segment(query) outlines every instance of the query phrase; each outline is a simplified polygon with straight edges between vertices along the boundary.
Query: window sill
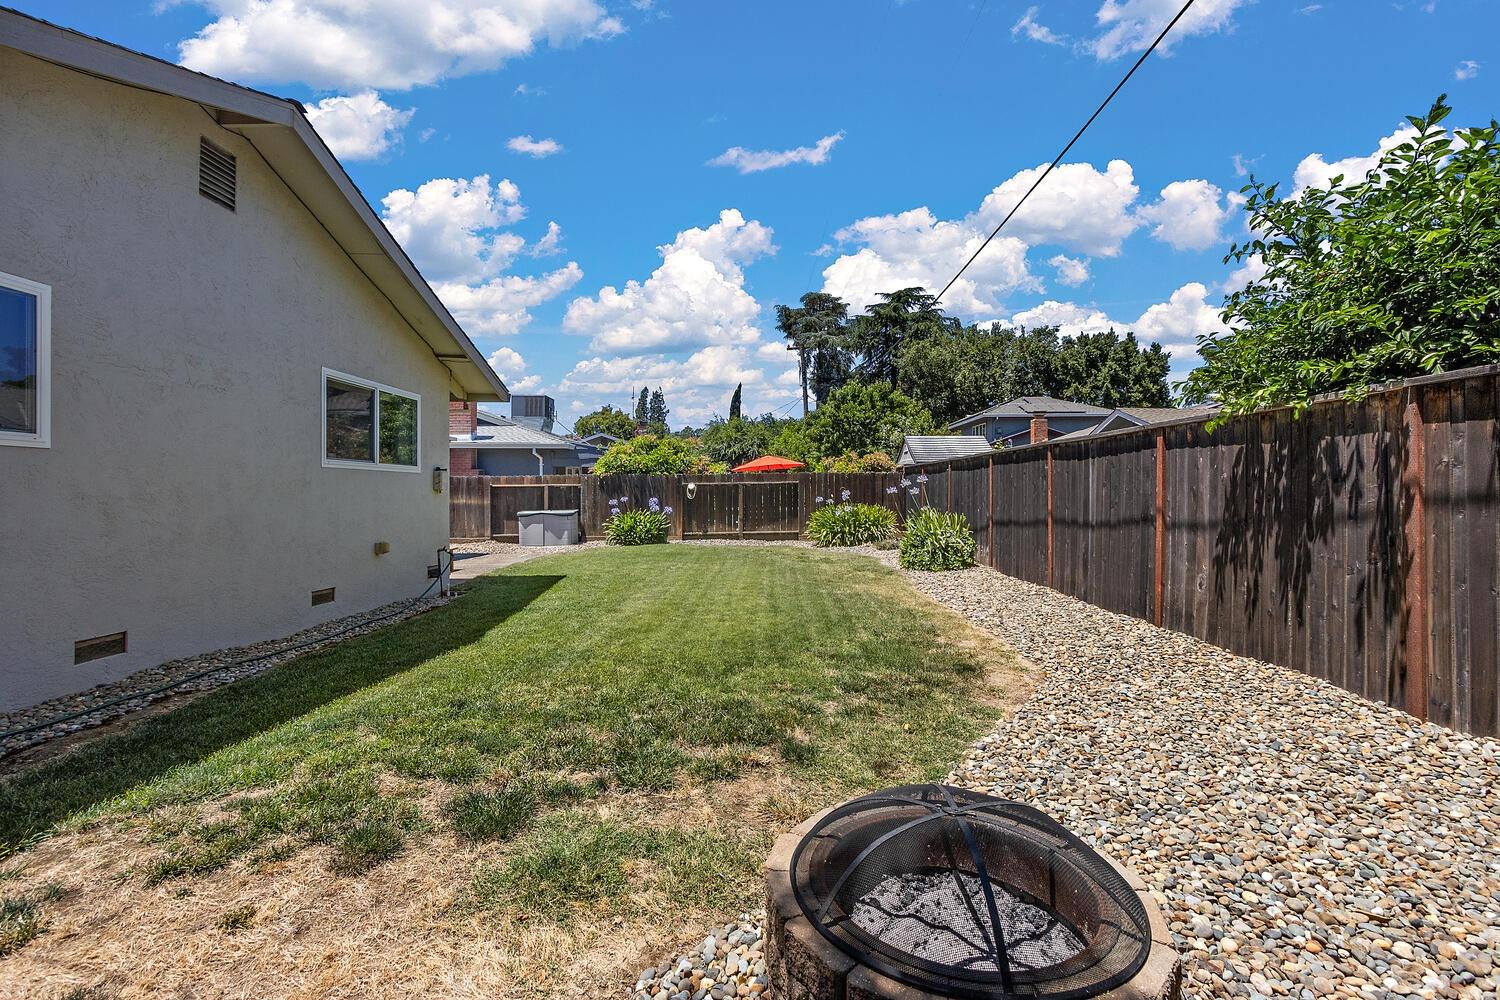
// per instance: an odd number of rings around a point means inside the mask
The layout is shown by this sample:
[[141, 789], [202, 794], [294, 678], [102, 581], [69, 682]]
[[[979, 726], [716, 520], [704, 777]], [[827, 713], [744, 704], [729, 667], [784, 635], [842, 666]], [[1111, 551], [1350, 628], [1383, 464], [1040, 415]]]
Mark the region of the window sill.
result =
[[24, 434], [12, 432], [0, 432], [0, 447], [6, 446], [40, 448], [50, 448], [50, 438], [39, 434]]
[[329, 468], [361, 469], [407, 473], [420, 473], [422, 470], [420, 466], [406, 466], [347, 460], [340, 460], [324, 458], [322, 462], [322, 467]]

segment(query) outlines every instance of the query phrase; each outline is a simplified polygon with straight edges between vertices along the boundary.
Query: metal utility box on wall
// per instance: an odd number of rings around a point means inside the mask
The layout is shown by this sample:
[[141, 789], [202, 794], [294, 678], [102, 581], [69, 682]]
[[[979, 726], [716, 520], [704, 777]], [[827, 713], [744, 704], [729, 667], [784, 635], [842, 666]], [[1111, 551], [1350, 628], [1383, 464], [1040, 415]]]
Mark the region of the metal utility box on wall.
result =
[[517, 512], [520, 544], [524, 546], [567, 545], [578, 544], [580, 538], [579, 509], [560, 510], [526, 510]]

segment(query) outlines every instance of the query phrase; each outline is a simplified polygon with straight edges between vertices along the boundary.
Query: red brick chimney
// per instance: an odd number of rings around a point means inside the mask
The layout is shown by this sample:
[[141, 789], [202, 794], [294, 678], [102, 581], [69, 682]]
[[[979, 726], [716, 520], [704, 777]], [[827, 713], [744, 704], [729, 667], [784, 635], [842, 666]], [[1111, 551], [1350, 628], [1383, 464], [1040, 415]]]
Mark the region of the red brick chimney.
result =
[[1038, 415], [1040, 416], [1033, 416], [1030, 422], [1030, 443], [1035, 444], [1044, 442], [1048, 440], [1049, 433], [1047, 417]]
[[449, 436], [473, 436], [477, 428], [477, 409], [476, 405], [466, 401], [450, 401], [449, 418]]

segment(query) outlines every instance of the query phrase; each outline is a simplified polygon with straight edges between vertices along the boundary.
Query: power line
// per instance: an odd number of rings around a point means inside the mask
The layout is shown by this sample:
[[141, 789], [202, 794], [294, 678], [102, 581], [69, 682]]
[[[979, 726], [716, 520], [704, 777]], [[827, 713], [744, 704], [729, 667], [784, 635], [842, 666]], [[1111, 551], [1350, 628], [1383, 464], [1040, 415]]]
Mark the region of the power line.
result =
[[1196, 0], [1188, 0], [1146, 50], [1141, 55], [1110, 93], [1002, 220], [999, 224], [943, 288], [936, 298], [939, 302], [946, 293], [1001, 231], [1031, 195], [1057, 166], [1111, 102], [1193, 5]]

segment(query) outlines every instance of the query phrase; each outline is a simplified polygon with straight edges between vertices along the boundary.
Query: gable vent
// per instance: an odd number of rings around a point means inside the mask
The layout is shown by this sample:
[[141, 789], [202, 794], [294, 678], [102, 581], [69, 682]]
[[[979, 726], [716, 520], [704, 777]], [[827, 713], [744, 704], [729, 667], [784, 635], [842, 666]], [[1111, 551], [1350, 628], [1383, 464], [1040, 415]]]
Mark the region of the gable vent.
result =
[[236, 159], [232, 154], [212, 144], [205, 138], [200, 138], [200, 171], [199, 190], [202, 195], [231, 210], [235, 210], [236, 198]]

